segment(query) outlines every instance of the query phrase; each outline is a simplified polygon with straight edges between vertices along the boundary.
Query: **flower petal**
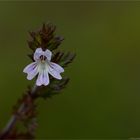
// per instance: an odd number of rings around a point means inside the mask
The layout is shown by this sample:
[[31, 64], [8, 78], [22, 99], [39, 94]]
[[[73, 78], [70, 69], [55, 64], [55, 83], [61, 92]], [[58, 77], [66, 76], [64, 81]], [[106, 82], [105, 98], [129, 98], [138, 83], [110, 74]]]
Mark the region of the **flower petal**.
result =
[[42, 77], [42, 73], [39, 73], [38, 77], [36, 81], [36, 85], [39, 86], [41, 86], [43, 83]]
[[35, 68], [28, 73], [27, 78], [28, 80], [32, 80], [38, 73], [38, 66], [35, 67]]
[[30, 64], [25, 67], [23, 71], [25, 73], [29, 73], [37, 66], [37, 62], [34, 62]]
[[52, 52], [51, 51], [47, 49], [44, 53], [44, 54], [47, 58], [50, 62], [52, 56]]
[[43, 70], [39, 73], [36, 83], [37, 86], [45, 85], [45, 86], [49, 84], [49, 79], [48, 72], [45, 70]]
[[50, 61], [50, 66], [54, 69], [60, 73], [64, 72], [64, 69], [59, 65], [55, 63], [51, 62]]
[[49, 66], [48, 72], [55, 78], [61, 80], [62, 78], [60, 74], [60, 72], [56, 71], [56, 70]]
[[35, 61], [39, 60], [41, 55], [44, 55], [44, 50], [43, 52], [42, 48], [37, 48], [34, 54], [34, 59]]
[[44, 71], [43, 83], [46, 87], [49, 83], [49, 77], [48, 72], [49, 71], [45, 70]]

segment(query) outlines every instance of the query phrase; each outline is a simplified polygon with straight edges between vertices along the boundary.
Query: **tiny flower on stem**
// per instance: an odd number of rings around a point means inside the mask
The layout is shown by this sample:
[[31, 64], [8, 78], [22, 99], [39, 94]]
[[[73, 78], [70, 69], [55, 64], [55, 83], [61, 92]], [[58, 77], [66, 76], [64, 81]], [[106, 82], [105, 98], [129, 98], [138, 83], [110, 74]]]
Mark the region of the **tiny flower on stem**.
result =
[[44, 51], [43, 52], [42, 48], [37, 48], [34, 54], [34, 60], [36, 61], [26, 66], [23, 71], [25, 73], [27, 73], [27, 78], [28, 80], [32, 80], [37, 74], [38, 76], [36, 81], [36, 85], [39, 86], [43, 85], [47, 86], [48, 85], [50, 81], [49, 78], [49, 74], [53, 76], [55, 78], [61, 80], [62, 78], [60, 74], [60, 73], [64, 72], [64, 69], [59, 65], [55, 63], [51, 62], [52, 53], [51, 51], [47, 49]]

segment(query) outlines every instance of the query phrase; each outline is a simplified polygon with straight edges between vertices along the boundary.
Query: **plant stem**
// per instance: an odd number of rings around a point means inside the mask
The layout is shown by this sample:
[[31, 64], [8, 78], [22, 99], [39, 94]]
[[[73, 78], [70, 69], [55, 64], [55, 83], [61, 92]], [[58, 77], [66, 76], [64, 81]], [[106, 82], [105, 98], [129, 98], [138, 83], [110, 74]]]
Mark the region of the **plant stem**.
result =
[[[18, 119], [18, 116], [15, 114], [13, 114], [9, 120], [6, 126], [5, 127], [2, 131], [0, 135], [0, 139], [4, 139], [11, 131], [13, 127], [14, 129], [14, 125], [15, 126]], [[23, 104], [22, 102], [17, 112], [18, 113], [20, 114], [22, 111], [23, 113], [26, 108], [24, 101], [23, 100]], [[35, 84], [33, 88], [32, 87], [31, 95], [34, 95], [36, 93], [37, 87]]]

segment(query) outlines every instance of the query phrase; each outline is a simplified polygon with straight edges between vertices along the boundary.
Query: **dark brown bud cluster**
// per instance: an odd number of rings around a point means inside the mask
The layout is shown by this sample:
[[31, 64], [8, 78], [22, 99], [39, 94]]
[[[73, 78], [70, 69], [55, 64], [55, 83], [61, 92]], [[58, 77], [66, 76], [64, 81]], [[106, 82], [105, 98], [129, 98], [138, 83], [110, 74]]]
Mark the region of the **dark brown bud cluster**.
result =
[[[42, 28], [39, 30], [35, 32], [29, 32], [30, 36], [31, 36], [31, 40], [28, 40], [28, 44], [31, 50], [32, 48], [33, 52], [38, 48], [40, 48], [40, 47], [45, 51], [47, 49], [49, 49], [51, 51], [57, 49], [59, 45], [60, 45], [63, 40], [63, 37], [61, 37], [54, 34], [56, 33], [54, 33], [56, 29], [57, 28], [53, 25], [49, 23], [47, 24], [43, 24]], [[31, 54], [30, 57], [32, 56]]]

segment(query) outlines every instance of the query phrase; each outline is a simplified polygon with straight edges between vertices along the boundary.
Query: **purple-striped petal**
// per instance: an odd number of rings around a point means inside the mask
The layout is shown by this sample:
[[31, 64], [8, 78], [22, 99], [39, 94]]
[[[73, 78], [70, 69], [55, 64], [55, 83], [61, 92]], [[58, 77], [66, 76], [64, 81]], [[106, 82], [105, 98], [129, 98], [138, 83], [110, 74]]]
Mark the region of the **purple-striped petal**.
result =
[[50, 66], [54, 69], [60, 73], [64, 72], [64, 69], [59, 65], [55, 63], [51, 62], [50, 61]]
[[35, 61], [39, 60], [41, 55], [44, 55], [44, 50], [43, 52], [42, 48], [37, 48], [34, 54], [34, 59]]
[[50, 74], [55, 78], [61, 80], [62, 78], [60, 74], [61, 73], [57, 71], [49, 66], [48, 73], [49, 71], [49, 75]]
[[48, 72], [45, 70], [44, 70], [40, 72], [37, 79], [36, 84], [38, 86], [45, 85], [45, 86], [49, 84], [49, 79]]
[[49, 76], [47, 70], [44, 70], [44, 76], [43, 83], [46, 87], [49, 83]]
[[32, 80], [38, 73], [38, 66], [35, 67], [35, 68], [28, 73], [27, 78], [28, 80]]
[[51, 51], [47, 49], [44, 53], [44, 54], [47, 58], [50, 62], [52, 56], [52, 52]]
[[34, 62], [30, 64], [25, 67], [23, 71], [25, 73], [29, 73], [33, 70], [35, 70], [33, 69], [37, 66], [37, 62]]

